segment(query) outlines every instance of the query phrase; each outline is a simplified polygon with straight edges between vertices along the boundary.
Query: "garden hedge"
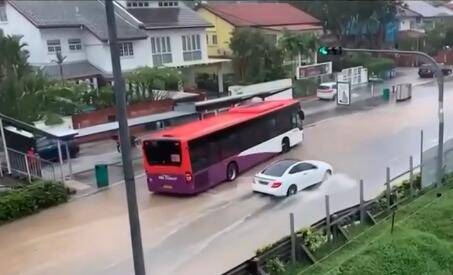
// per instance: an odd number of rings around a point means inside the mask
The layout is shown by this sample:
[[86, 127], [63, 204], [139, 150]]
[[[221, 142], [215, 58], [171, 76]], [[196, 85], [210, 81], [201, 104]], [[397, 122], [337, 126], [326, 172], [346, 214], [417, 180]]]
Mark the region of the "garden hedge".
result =
[[40, 181], [27, 185], [21, 186], [3, 193], [0, 197], [0, 223], [2, 223], [13, 220], [37, 212], [41, 209], [44, 209], [68, 201], [68, 194], [67, 190], [63, 184], [45, 181]]

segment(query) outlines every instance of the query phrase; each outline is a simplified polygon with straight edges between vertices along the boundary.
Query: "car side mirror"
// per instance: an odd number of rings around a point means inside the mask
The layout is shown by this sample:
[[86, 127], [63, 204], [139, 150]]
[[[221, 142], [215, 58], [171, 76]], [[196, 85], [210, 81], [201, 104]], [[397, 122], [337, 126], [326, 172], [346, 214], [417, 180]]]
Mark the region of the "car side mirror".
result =
[[304, 121], [303, 120], [305, 119], [305, 115], [303, 111], [299, 111], [298, 113], [300, 120]]

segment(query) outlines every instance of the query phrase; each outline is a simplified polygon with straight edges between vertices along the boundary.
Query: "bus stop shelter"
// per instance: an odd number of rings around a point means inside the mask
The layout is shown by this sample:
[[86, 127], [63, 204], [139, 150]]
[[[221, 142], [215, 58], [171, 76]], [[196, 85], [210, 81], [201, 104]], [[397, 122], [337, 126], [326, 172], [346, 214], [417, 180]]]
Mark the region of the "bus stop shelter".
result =
[[[70, 129], [47, 130], [43, 130], [24, 122], [10, 117], [0, 113], [0, 128], [1, 144], [3, 148], [4, 156], [4, 161], [6, 164], [7, 173], [10, 174], [16, 173], [28, 176], [30, 182], [32, 177], [36, 177], [46, 179], [51, 179], [52, 177], [45, 177], [40, 173], [33, 173], [33, 171], [39, 168], [40, 169], [45, 165], [52, 165], [53, 169], [53, 163], [45, 160], [38, 159], [35, 167], [29, 161], [26, 152], [18, 152], [9, 147], [5, 135], [5, 127], [10, 126], [17, 127], [15, 128], [29, 132], [36, 136], [45, 137], [56, 141], [57, 145], [60, 175], [61, 181], [65, 181], [66, 177], [65, 172], [63, 168], [64, 164], [62, 149], [63, 145], [64, 145], [68, 162], [69, 173], [68, 177], [72, 177], [72, 169], [69, 151], [68, 141], [72, 140], [78, 133], [77, 131]], [[0, 163], [0, 173], [3, 173], [2, 161]], [[54, 170], [53, 180], [57, 180]]]

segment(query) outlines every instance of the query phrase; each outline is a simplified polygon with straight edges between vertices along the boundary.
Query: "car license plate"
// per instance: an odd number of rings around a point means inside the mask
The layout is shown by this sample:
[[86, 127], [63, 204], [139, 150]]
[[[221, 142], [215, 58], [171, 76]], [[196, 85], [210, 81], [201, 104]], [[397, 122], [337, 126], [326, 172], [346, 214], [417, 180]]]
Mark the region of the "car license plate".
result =
[[263, 181], [260, 180], [259, 183], [265, 185], [269, 184], [267, 183], [269, 182]]
[[165, 184], [161, 187], [163, 187], [163, 189], [168, 189], [166, 190], [170, 189], [173, 189], [173, 186], [171, 185]]

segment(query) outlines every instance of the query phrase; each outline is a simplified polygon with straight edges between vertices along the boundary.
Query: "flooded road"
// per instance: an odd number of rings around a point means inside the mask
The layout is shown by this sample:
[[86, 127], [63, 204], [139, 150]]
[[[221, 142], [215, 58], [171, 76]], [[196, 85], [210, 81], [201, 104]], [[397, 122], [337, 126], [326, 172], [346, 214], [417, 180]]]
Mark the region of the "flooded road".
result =
[[[144, 176], [137, 178], [137, 185], [146, 267], [149, 274], [192, 274], [201, 275], [219, 274], [253, 256], [255, 250], [288, 234], [289, 230], [289, 213], [294, 212], [297, 227], [307, 226], [325, 215], [324, 196], [330, 194], [332, 211], [357, 203], [359, 197], [357, 183], [360, 178], [365, 180], [365, 198], [370, 198], [380, 191], [385, 178], [385, 166], [391, 167], [391, 174], [395, 175], [408, 169], [410, 155], [414, 155], [414, 164], [419, 162], [419, 137], [421, 128], [425, 133], [425, 149], [437, 143], [437, 88], [432, 85], [415, 87], [413, 100], [407, 102], [390, 104], [351, 114], [338, 116], [334, 113], [327, 119], [305, 127], [305, 143], [292, 149], [288, 154], [277, 157], [270, 161], [282, 158], [317, 159], [332, 163], [336, 175], [319, 187], [304, 191], [288, 199], [278, 199], [251, 193], [252, 176], [266, 165], [262, 164], [242, 175], [235, 182], [223, 184], [198, 196], [182, 198], [150, 194], [146, 188]], [[133, 271], [124, 185], [120, 184], [91, 196], [82, 198], [0, 227], [0, 258], [1, 274], [129, 274]], [[453, 83], [445, 83], [445, 106], [446, 140], [453, 135]]]

